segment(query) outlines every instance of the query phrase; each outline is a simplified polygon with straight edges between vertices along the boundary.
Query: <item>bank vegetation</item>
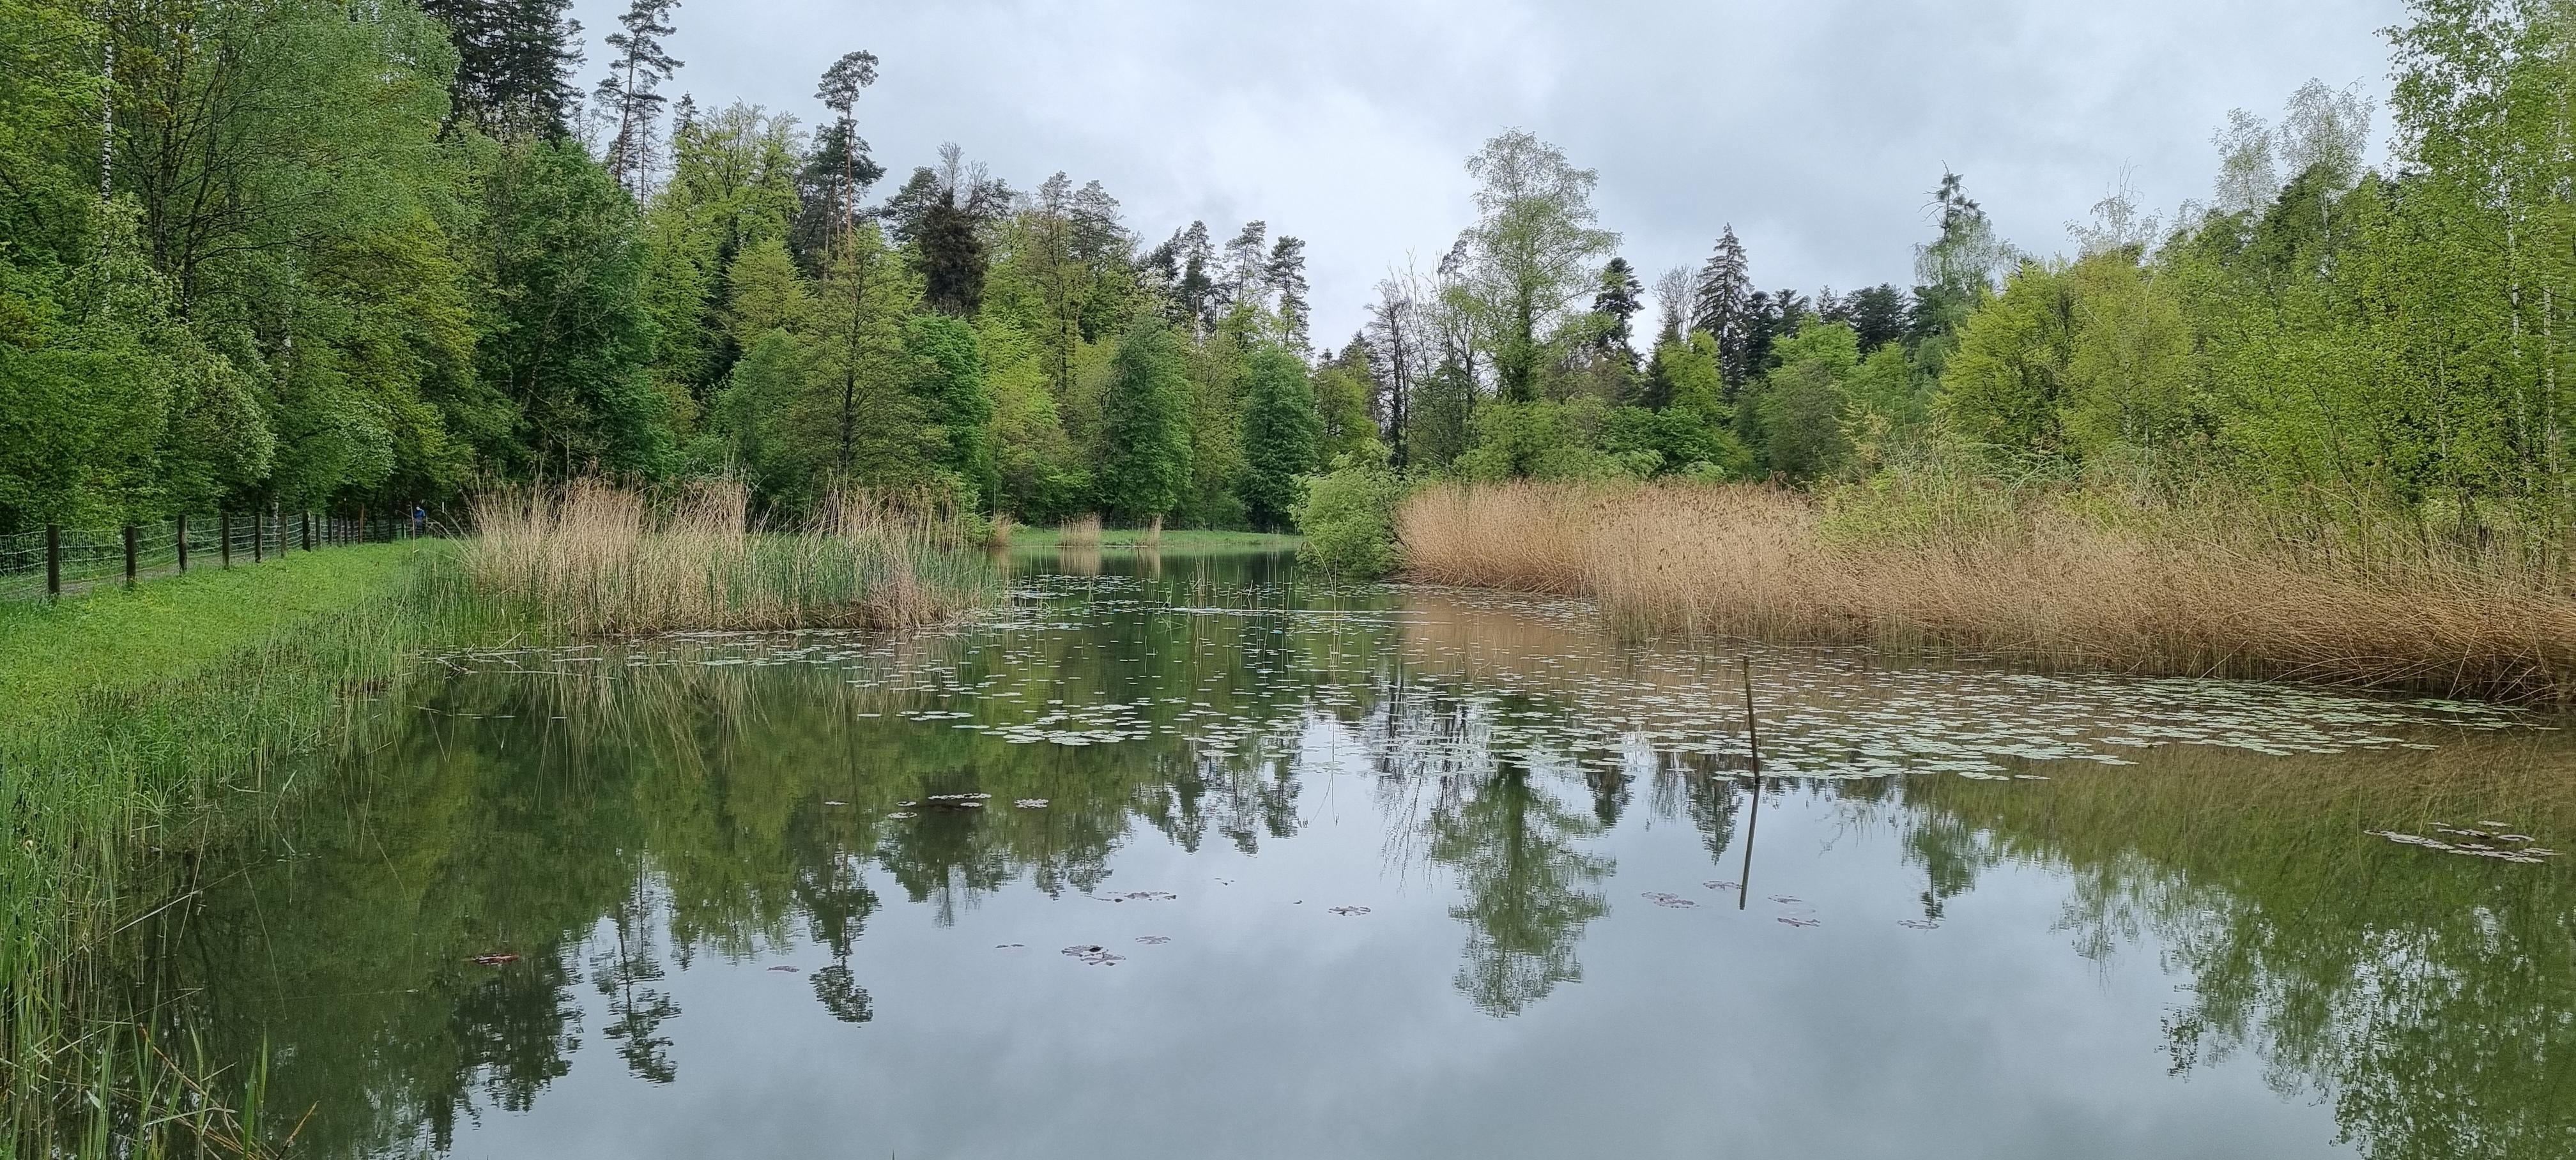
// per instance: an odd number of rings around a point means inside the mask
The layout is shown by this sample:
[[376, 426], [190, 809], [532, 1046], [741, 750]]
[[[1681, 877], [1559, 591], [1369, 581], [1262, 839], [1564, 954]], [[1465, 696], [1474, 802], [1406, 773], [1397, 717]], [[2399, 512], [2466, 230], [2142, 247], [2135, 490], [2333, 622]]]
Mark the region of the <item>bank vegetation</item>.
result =
[[1416, 580], [1598, 598], [1609, 623], [1627, 635], [1697, 642], [1729, 638], [1961, 654], [2036, 666], [2171, 675], [2284, 679], [2560, 705], [2576, 702], [2576, 584], [2559, 558], [2492, 541], [2454, 542], [2409, 526], [2355, 526], [2298, 518], [2278, 504], [2140, 488], [2015, 486], [1925, 469], [1886, 473], [1865, 483], [1810, 493], [1749, 484], [1523, 483], [1429, 486], [1402, 502], [1395, 520], [1408, 575]]

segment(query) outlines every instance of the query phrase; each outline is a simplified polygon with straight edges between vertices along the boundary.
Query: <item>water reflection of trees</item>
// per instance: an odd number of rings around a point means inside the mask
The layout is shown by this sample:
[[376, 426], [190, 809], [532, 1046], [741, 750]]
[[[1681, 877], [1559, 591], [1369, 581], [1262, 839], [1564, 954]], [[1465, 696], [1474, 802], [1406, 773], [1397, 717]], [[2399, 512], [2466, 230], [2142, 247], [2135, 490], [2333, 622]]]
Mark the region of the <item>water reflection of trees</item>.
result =
[[2249, 763], [2221, 752], [2187, 748], [2152, 751], [2136, 769], [2059, 774], [2049, 786], [1914, 778], [1898, 787], [1916, 831], [1938, 833], [1924, 848], [1947, 851], [1972, 827], [1987, 858], [2012, 857], [2068, 868], [2074, 877], [2065, 924], [2079, 952], [2107, 959], [2151, 937], [2170, 966], [2191, 976], [2190, 997], [2165, 1024], [2174, 1070], [2183, 1074], [2245, 1051], [2258, 1055], [2275, 1090], [2329, 1101], [2346, 1141], [2374, 1160], [2426, 1160], [2469, 1156], [2540, 1160], [2576, 1152], [2576, 867], [2564, 860], [2534, 867], [2437, 854], [2368, 837], [2363, 831], [2507, 818], [2535, 833], [2576, 834], [2576, 770], [2525, 740], [2462, 741], [2433, 754], [2365, 754]]
[[[317, 1109], [299, 1145], [323, 1156], [446, 1146], [460, 1118], [528, 1107], [592, 1033], [647, 1083], [673, 1078], [671, 966], [812, 944], [832, 960], [807, 976], [819, 1017], [862, 1026], [877, 1012], [852, 955], [888, 891], [949, 919], [1016, 881], [1055, 893], [1100, 891], [1120, 845], [1153, 834], [1193, 851], [1214, 840], [1250, 852], [1295, 832], [1308, 768], [1298, 748], [1319, 738], [1373, 771], [1393, 868], [1453, 885], [1464, 944], [1454, 983], [1465, 1000], [1498, 1017], [1521, 1013], [1582, 976], [1581, 939], [1608, 908], [1602, 836], [1637, 808], [1690, 822], [1713, 862], [1735, 846], [1746, 796], [1737, 759], [1627, 743], [1622, 753], [1573, 752], [1537, 726], [1575, 711], [1526, 680], [1480, 682], [1478, 670], [1573, 652], [1565, 631], [1410, 596], [1415, 617], [1286, 622], [1269, 604], [1303, 598], [1172, 556], [1155, 591], [1204, 615], [1159, 615], [1134, 578], [1083, 579], [1077, 626], [917, 644], [869, 662], [893, 674], [870, 688], [827, 666], [628, 669], [586, 676], [465, 679], [424, 690], [422, 724], [280, 834], [208, 875], [205, 897], [167, 937], [186, 948], [166, 987], [198, 994], [215, 1050], [243, 1060], [271, 1046], [271, 1106]], [[1925, 778], [1792, 788], [1871, 803], [1900, 826], [1904, 858], [1922, 870], [1924, 915], [1938, 919], [2006, 858], [2072, 868], [2068, 929], [2082, 952], [2106, 956], [2151, 935], [2197, 985], [2168, 1028], [2176, 1067], [2257, 1051], [2282, 1089], [2326, 1095], [2354, 1141], [2375, 1158], [2568, 1155], [2576, 1084], [2576, 931], [2568, 869], [2448, 860], [2354, 836], [2362, 829], [2553, 802], [2555, 833], [2576, 834], [2576, 813], [2542, 775], [2441, 801], [2425, 768], [2365, 777], [2354, 761], [2268, 763], [2276, 784], [2222, 753], [2182, 749], [2140, 767], [2032, 784]], [[945, 704], [940, 689], [985, 683], [1028, 704], [1137, 703], [1140, 726], [1173, 729], [1194, 700], [1223, 706], [1232, 735], [1214, 746], [1169, 733], [1093, 747], [1018, 746], [973, 730], [855, 715]], [[949, 810], [898, 807], [945, 793], [991, 793], [986, 808]], [[466, 962], [489, 951], [521, 956], [503, 968]], [[604, 1022], [583, 1028], [585, 983]]]
[[1390, 840], [1399, 866], [1416, 853], [1451, 876], [1462, 899], [1449, 910], [1469, 931], [1455, 985], [1479, 1009], [1500, 1017], [1519, 1013], [1583, 973], [1575, 951], [1587, 924], [1608, 912], [1600, 885], [1615, 867], [1611, 858], [1580, 848], [1615, 822], [1571, 805], [1555, 792], [1557, 785], [1598, 798], [1597, 785], [1580, 776], [1538, 773], [1528, 758], [1492, 745], [1493, 718], [1545, 711], [1522, 697], [1467, 698], [1430, 684], [1399, 688], [1384, 696], [1367, 731], [1379, 742], [1373, 753], [1382, 805], [1398, 829]]
[[[403, 700], [422, 707], [419, 727], [382, 749], [268, 840], [225, 856], [198, 906], [172, 913], [171, 989], [201, 995], [195, 1020], [220, 1058], [271, 1057], [271, 1106], [316, 1109], [297, 1146], [319, 1156], [447, 1148], [461, 1119], [524, 1108], [568, 1068], [585, 1035], [577, 987], [598, 994], [601, 1039], [645, 1083], [676, 1078], [672, 1028], [686, 1019], [665, 975], [703, 954], [734, 960], [810, 941], [832, 958], [807, 976], [821, 1016], [864, 1025], [875, 1007], [850, 958], [887, 884], [947, 917], [1016, 880], [1054, 892], [1098, 890], [1115, 849], [1142, 826], [1191, 842], [1211, 832], [1246, 850], [1295, 831], [1298, 778], [1289, 748], [1310, 719], [1314, 679], [1334, 666], [1312, 644], [1252, 616], [1171, 617], [1113, 604], [1104, 578], [1101, 611], [1079, 632], [1028, 632], [994, 650], [931, 642], [878, 658], [879, 687], [852, 686], [838, 667], [566, 667], [563, 674], [431, 681]], [[940, 704], [939, 689], [992, 680], [1030, 700], [1152, 702], [1144, 723], [1168, 725], [1191, 698], [1227, 705], [1245, 736], [1213, 751], [1173, 735], [1083, 748], [1014, 745], [979, 732], [894, 720], [897, 710]], [[942, 793], [991, 793], [985, 809], [897, 809]], [[1045, 809], [1010, 809], [1018, 798], [1048, 798]], [[517, 956], [499, 966], [468, 961], [486, 953]], [[1166, 586], [1194, 579], [1167, 565]]]

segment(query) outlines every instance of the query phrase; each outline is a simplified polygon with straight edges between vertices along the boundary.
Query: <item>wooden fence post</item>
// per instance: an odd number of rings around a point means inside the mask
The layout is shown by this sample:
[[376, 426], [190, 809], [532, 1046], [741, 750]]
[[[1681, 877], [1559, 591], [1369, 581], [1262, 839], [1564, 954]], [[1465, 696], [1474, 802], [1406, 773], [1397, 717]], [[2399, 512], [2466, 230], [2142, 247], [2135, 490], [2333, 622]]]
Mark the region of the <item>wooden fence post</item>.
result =
[[264, 513], [259, 509], [253, 508], [253, 531], [254, 564], [264, 561], [264, 540], [265, 536]]
[[314, 550], [314, 543], [311, 512], [303, 512], [299, 516], [301, 530], [302, 548], [309, 552]]
[[137, 528], [129, 523], [122, 528], [126, 585], [130, 588], [135, 585], [137, 576]]
[[229, 569], [231, 565], [230, 530], [231, 524], [229, 511], [219, 510], [218, 516], [219, 546], [219, 554], [222, 567]]
[[184, 574], [188, 567], [188, 550], [186, 517], [182, 514], [175, 518], [175, 534], [177, 557], [177, 566], [179, 573]]
[[61, 589], [60, 570], [60, 528], [50, 522], [45, 529], [47, 590], [49, 598], [59, 597]]

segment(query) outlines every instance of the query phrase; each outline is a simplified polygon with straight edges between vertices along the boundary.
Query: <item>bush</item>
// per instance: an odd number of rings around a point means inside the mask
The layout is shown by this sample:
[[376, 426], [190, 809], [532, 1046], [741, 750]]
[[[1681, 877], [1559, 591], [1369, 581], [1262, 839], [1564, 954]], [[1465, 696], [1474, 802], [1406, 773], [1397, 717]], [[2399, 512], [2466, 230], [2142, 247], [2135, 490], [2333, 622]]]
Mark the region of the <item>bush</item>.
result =
[[1407, 485], [1388, 468], [1384, 449], [1372, 443], [1364, 452], [1337, 456], [1331, 473], [1311, 479], [1293, 515], [1304, 539], [1299, 551], [1300, 562], [1337, 577], [1370, 578], [1386, 575], [1401, 566], [1402, 554], [1393, 529], [1396, 510], [1407, 494]]

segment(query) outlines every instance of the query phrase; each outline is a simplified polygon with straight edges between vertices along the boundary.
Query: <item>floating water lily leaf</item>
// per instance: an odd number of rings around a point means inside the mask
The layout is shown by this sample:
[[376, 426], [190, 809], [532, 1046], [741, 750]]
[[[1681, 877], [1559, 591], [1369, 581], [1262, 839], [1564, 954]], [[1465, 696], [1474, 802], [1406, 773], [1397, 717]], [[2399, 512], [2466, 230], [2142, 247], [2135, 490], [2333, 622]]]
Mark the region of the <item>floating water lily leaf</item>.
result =
[[1664, 892], [1645, 892], [1641, 896], [1659, 906], [1670, 908], [1696, 908], [1699, 904], [1692, 900], [1676, 895]]
[[1146, 936], [1137, 936], [1134, 941], [1144, 945], [1165, 945], [1173, 940], [1168, 936], [1148, 935]]
[[[2556, 851], [2526, 845], [2518, 849], [2501, 849], [2479, 842], [2452, 843], [2441, 839], [2389, 830], [2363, 832], [2368, 836], [2376, 836], [2395, 843], [2420, 847], [2434, 851], [2469, 856], [2484, 857], [2520, 864], [2539, 864], [2556, 855]], [[2489, 838], [2496, 836], [2484, 832], [2438, 825], [2435, 830], [2456, 835]], [[2514, 834], [2497, 840], [2518, 838], [2524, 843], [2531, 840]]]
[[1935, 921], [1920, 919], [1905, 919], [1898, 922], [1901, 927], [1918, 930], [1928, 930], [1939, 929], [1941, 924]]
[[768, 972], [785, 973], [801, 973], [801, 969], [795, 966], [789, 965], [777, 965], [767, 968]]
[[1339, 906], [1329, 908], [1329, 912], [1337, 915], [1350, 916], [1363, 915], [1371, 913], [1370, 908], [1365, 906]]
[[1105, 947], [1094, 944], [1067, 946], [1061, 953], [1075, 958], [1088, 965], [1101, 966], [1111, 966], [1124, 960], [1124, 956], [1107, 951]]
[[1813, 918], [1790, 916], [1782, 916], [1775, 918], [1778, 922], [1796, 927], [1811, 927], [1821, 925], [1821, 920]]
[[1103, 900], [1117, 902], [1131, 901], [1169, 901], [1178, 899], [1176, 894], [1162, 891], [1136, 891], [1118, 895], [1098, 896]]
[[1705, 888], [1715, 890], [1742, 890], [1741, 884], [1731, 881], [1710, 881], [1702, 883]]

